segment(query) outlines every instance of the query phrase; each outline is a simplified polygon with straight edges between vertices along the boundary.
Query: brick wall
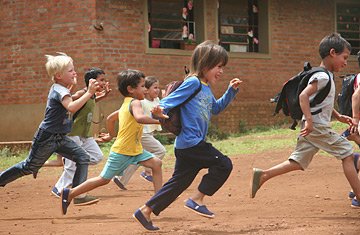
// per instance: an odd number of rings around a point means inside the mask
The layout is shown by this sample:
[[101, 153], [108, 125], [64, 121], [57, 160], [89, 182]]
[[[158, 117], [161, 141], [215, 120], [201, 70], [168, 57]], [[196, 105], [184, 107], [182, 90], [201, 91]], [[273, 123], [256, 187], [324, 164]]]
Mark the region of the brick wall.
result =
[[[161, 54], [147, 53], [144, 33], [147, 27], [144, 19], [146, 12], [144, 0], [81, 0], [75, 1], [3, 0], [0, 15], [2, 26], [0, 33], [0, 73], [0, 108], [3, 114], [0, 120], [1, 130], [8, 130], [0, 133], [0, 141], [29, 140], [32, 136], [43, 116], [47, 94], [51, 84], [44, 67], [46, 60], [44, 55], [62, 51], [73, 57], [80, 82], [79, 87], [83, 86], [82, 78], [86, 69], [92, 66], [103, 67], [112, 85], [113, 91], [109, 99], [98, 104], [98, 111], [105, 116], [120, 106], [122, 98], [116, 89], [115, 78], [118, 72], [127, 68], [134, 68], [144, 71], [146, 75], [156, 75], [164, 85], [171, 80], [183, 78], [183, 66], [189, 64], [190, 53], [175, 54]], [[238, 131], [240, 122], [250, 126], [272, 124], [282, 122], [283, 118], [271, 116], [274, 106], [267, 101], [280, 89], [283, 82], [300, 70], [304, 61], [308, 60], [314, 65], [319, 65], [318, 44], [322, 37], [335, 30], [334, 19], [334, 1], [324, 0], [313, 1], [309, 0], [270, 0], [269, 11], [270, 50], [269, 55], [263, 58], [241, 58], [231, 55], [223, 79], [213, 91], [218, 98], [225, 90], [231, 77], [239, 77], [244, 81], [241, 87], [241, 91], [230, 107], [218, 116], [213, 118], [213, 122], [225, 131]], [[206, 38], [216, 40], [216, 0], [206, 0], [204, 12], [206, 23]], [[357, 70], [357, 63], [353, 57], [349, 62], [346, 72]], [[29, 110], [31, 106], [32, 115], [22, 114], [18, 110]], [[100, 22], [104, 30], [96, 30], [94, 25], [99, 29]], [[94, 129], [100, 130], [104, 125], [103, 123]]]

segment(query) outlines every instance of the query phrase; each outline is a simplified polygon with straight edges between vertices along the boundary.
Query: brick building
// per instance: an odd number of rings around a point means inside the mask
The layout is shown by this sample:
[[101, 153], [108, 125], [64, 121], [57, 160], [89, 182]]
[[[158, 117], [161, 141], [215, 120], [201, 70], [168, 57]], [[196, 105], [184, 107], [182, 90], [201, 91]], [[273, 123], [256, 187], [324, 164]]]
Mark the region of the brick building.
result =
[[[360, 2], [356, 0], [206, 0], [185, 1], [181, 0], [41, 0], [1, 0], [0, 63], [1, 76], [0, 81], [0, 141], [31, 140], [34, 133], [43, 117], [47, 95], [51, 82], [45, 71], [45, 54], [54, 54], [58, 51], [67, 53], [73, 58], [80, 82], [79, 89], [84, 85], [82, 78], [87, 68], [94, 66], [104, 68], [113, 90], [109, 98], [99, 103], [95, 118], [97, 122], [121, 105], [122, 98], [116, 88], [115, 81], [116, 74], [123, 69], [132, 68], [144, 71], [146, 75], [156, 75], [163, 85], [174, 79], [181, 79], [184, 75], [184, 66], [189, 64], [191, 52], [182, 48], [193, 36], [196, 43], [207, 39], [220, 42], [229, 52], [230, 59], [222, 80], [213, 91], [218, 98], [225, 90], [231, 77], [239, 77], [244, 81], [241, 87], [241, 91], [234, 102], [220, 115], [213, 118], [213, 123], [225, 131], [238, 131], [240, 125], [267, 125], [283, 122], [284, 117], [271, 117], [274, 106], [268, 101], [280, 88], [282, 83], [301, 69], [304, 61], [308, 60], [314, 65], [319, 65], [318, 44], [322, 37], [332, 32], [339, 32], [354, 45], [353, 55], [359, 50], [359, 34]], [[344, 73], [358, 71], [356, 57], [352, 56]], [[94, 126], [96, 132], [103, 127], [104, 121]], [[341, 85], [338, 78], [337, 86]]]

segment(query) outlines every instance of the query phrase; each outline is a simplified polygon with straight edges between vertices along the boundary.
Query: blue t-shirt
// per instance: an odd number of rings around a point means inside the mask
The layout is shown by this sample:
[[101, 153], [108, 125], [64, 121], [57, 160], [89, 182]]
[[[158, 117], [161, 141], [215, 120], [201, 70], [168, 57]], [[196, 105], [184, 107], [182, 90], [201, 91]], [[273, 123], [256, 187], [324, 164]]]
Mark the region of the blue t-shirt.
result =
[[[180, 108], [182, 128], [180, 134], [176, 137], [175, 144], [175, 148], [182, 149], [193, 147], [205, 139], [208, 131], [208, 127], [210, 120], [212, 114], [217, 114], [224, 110], [227, 106], [234, 98], [238, 91], [238, 89], [234, 89], [230, 86], [220, 99], [216, 100], [208, 84], [201, 82], [202, 86], [200, 92], [192, 99]], [[194, 76], [187, 79], [171, 94], [160, 101], [160, 106], [164, 108], [164, 113], [167, 114], [170, 109], [182, 103], [198, 89], [199, 85], [199, 81], [197, 77]]]
[[67, 134], [71, 131], [72, 123], [72, 113], [65, 109], [61, 102], [63, 98], [67, 95], [71, 96], [70, 91], [65, 87], [55, 83], [52, 86], [49, 92], [47, 102], [44, 119], [40, 125], [39, 128], [43, 129], [48, 132], [53, 133]]

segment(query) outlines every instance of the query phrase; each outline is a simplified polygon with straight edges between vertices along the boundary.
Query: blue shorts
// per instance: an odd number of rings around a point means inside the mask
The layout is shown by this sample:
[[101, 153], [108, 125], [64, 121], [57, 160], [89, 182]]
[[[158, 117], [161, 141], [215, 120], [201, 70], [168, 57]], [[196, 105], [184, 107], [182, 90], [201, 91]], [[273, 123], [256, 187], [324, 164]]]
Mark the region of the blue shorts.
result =
[[123, 175], [123, 171], [131, 164], [136, 165], [140, 162], [145, 161], [154, 157], [154, 155], [149, 152], [145, 150], [142, 151], [144, 152], [140, 154], [135, 156], [131, 156], [120, 154], [114, 152], [110, 152], [110, 154], [106, 163], [100, 175], [103, 178], [111, 180], [114, 176], [118, 176]]

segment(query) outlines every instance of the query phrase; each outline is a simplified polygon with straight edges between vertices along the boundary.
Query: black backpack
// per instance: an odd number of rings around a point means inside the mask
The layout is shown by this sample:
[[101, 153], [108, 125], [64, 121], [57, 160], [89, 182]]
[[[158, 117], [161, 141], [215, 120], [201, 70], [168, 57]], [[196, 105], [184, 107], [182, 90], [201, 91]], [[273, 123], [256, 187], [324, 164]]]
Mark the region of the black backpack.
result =
[[348, 74], [343, 77], [342, 84], [341, 92], [338, 95], [337, 101], [340, 115], [341, 114], [346, 115], [350, 117], [352, 117], [352, 96], [354, 92], [354, 85], [356, 81], [357, 74]]
[[[272, 100], [273, 102], [277, 102], [277, 104], [273, 115], [277, 115], [281, 109], [285, 115], [289, 116], [293, 119], [293, 123], [290, 128], [291, 129], [295, 130], [297, 125], [297, 120], [301, 119], [303, 115], [299, 102], [299, 96], [301, 92], [305, 89], [311, 76], [318, 72], [326, 72], [329, 77], [330, 78], [330, 76], [327, 70], [321, 67], [314, 67], [312, 68], [309, 62], [304, 62], [304, 70], [293, 77], [284, 83], [282, 90]], [[331, 86], [331, 80], [329, 80], [327, 84], [314, 98], [310, 103], [310, 107], [313, 107], [318, 104], [322, 102], [327, 96], [330, 90]], [[310, 114], [314, 115], [319, 113], [323, 110], [320, 109]]]
[[[185, 104], [197, 95], [201, 89], [202, 86], [199, 78], [199, 86], [195, 92], [190, 96], [182, 103], [175, 107], [171, 108], [167, 115], [170, 117], [167, 119], [161, 119], [159, 120], [162, 127], [164, 129], [176, 135], [177, 136], [180, 134], [182, 126], [181, 124], [180, 113], [180, 107]], [[163, 97], [164, 98], [166, 97], [178, 88], [184, 81], [185, 80], [180, 80], [182, 81], [174, 81], [166, 85], [165, 91]]]

